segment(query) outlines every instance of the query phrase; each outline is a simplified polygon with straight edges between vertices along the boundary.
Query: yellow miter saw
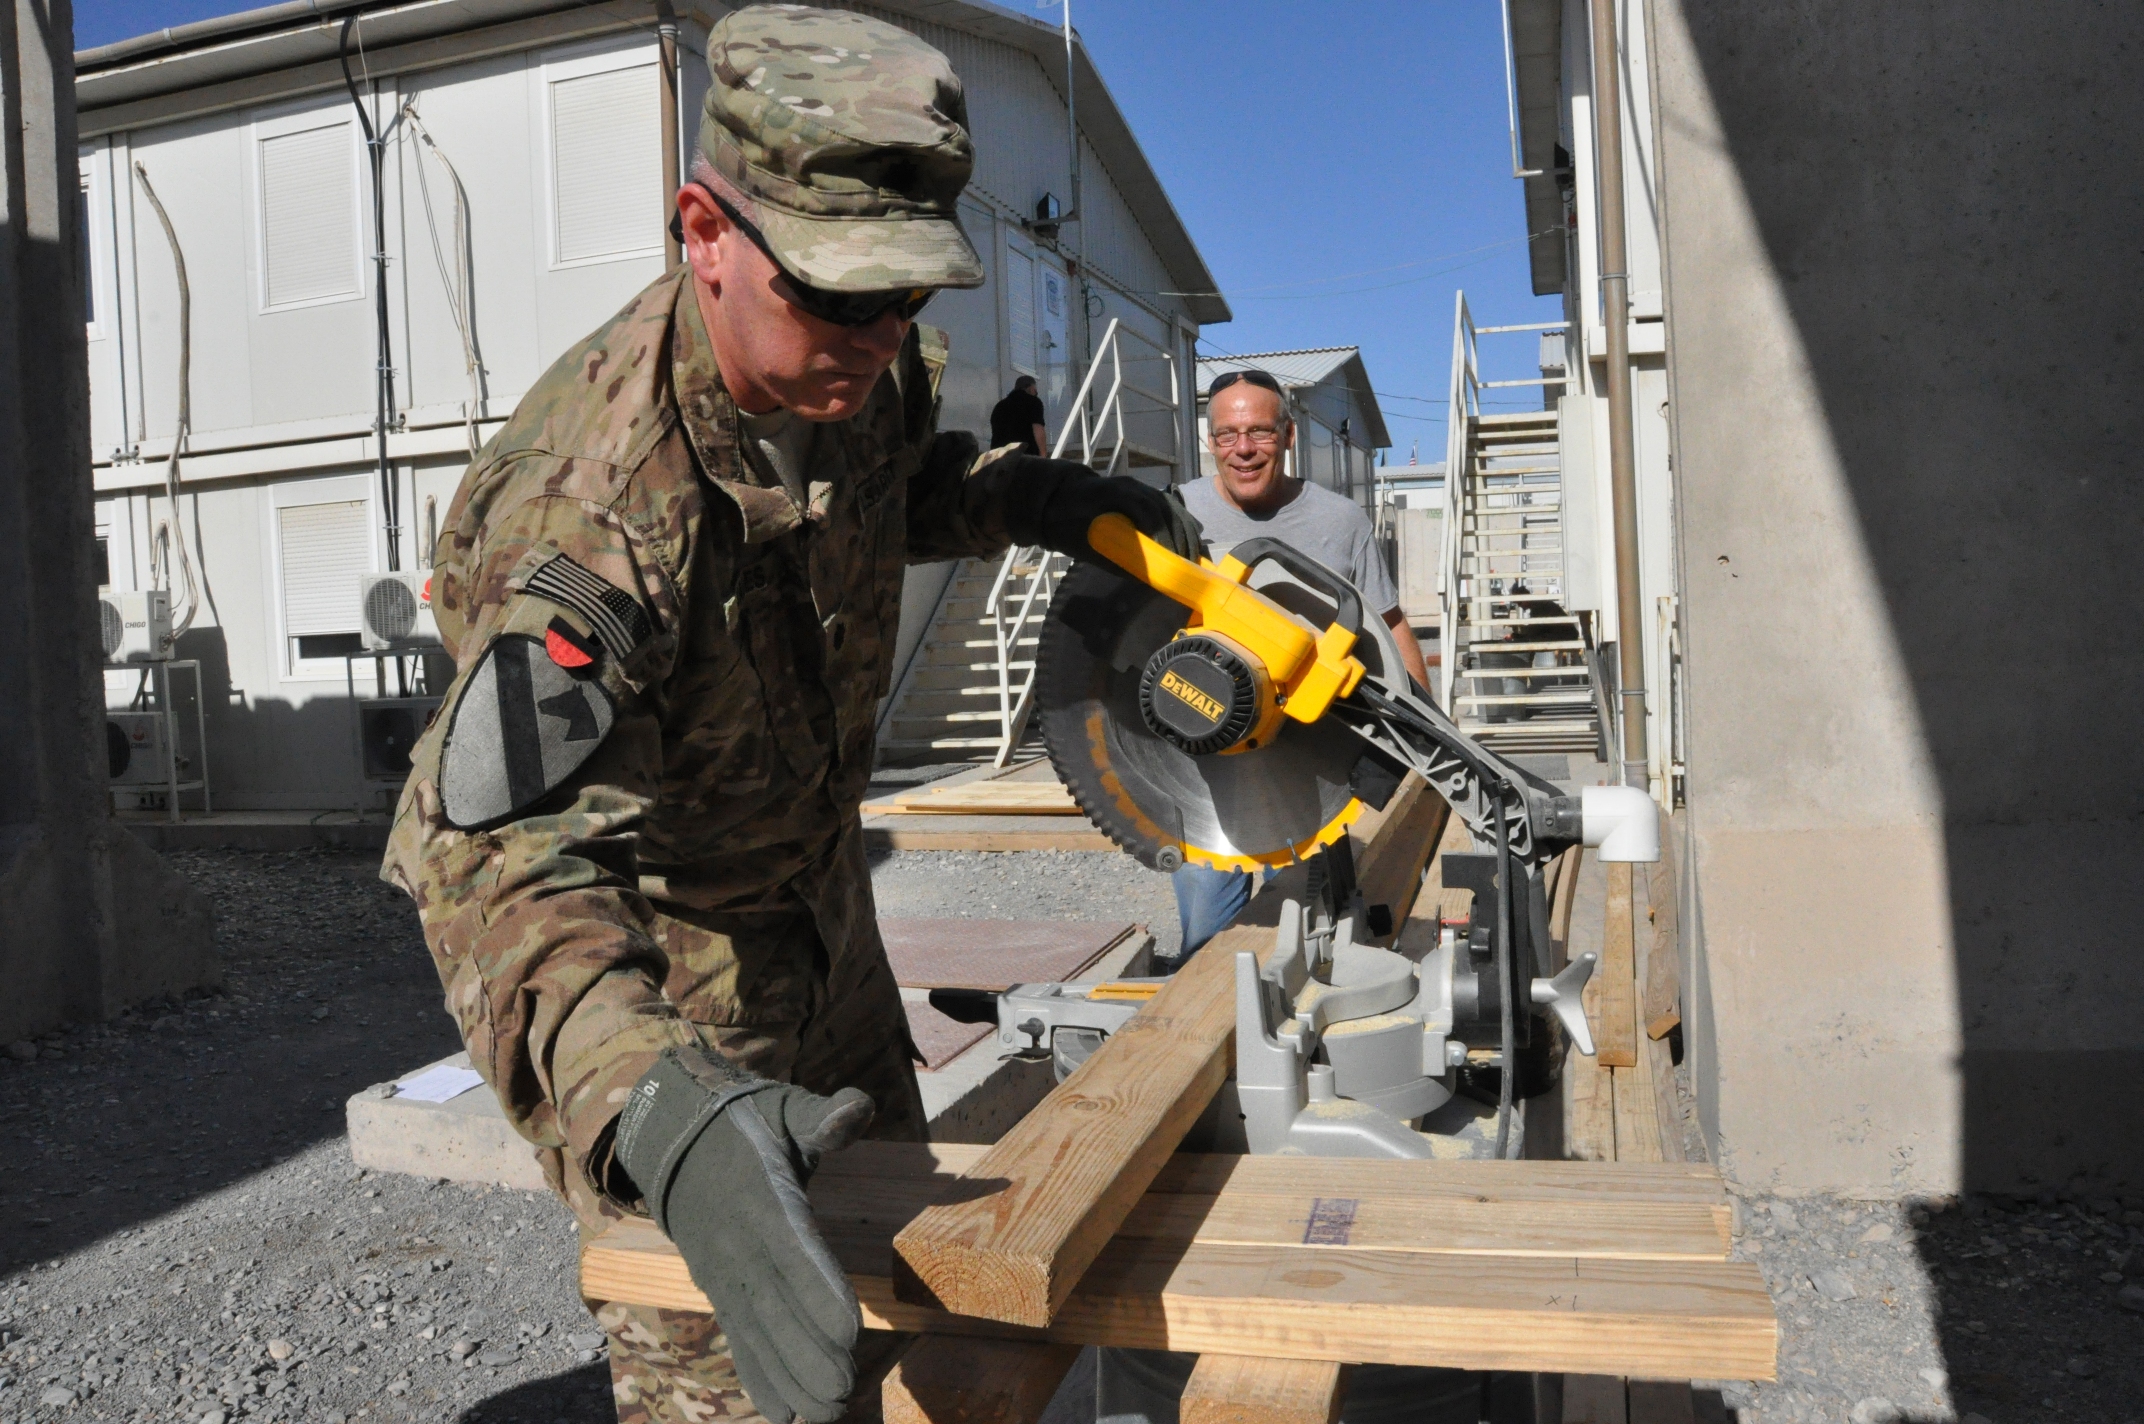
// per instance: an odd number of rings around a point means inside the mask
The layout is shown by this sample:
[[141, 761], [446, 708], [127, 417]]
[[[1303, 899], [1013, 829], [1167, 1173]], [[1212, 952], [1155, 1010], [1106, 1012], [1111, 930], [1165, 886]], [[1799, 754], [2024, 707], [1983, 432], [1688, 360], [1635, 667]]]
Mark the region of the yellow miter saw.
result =
[[[1116, 515], [1103, 515], [1088, 532], [1100, 561], [1078, 563], [1057, 588], [1037, 646], [1036, 715], [1052, 764], [1094, 824], [1150, 868], [1262, 869], [1313, 858], [1310, 903], [1286, 906], [1275, 954], [1237, 957], [1237, 1074], [1229, 1098], [1249, 1150], [1402, 1156], [1426, 1153], [1412, 1125], [1450, 1100], [1463, 1073], [1488, 1068], [1497, 1087], [1499, 1155], [1508, 1147], [1511, 1102], [1553, 1082], [1552, 1066], [1528, 1073], [1552, 1039], [1535, 1018], [1556, 1019], [1583, 1053], [1593, 1049], [1577, 999], [1593, 963], [1584, 955], [1552, 978], [1537, 977], [1552, 955], [1539, 867], [1570, 845], [1584, 843], [1609, 862], [1658, 860], [1658, 812], [1645, 790], [1597, 785], [1572, 796], [1469, 739], [1405, 674], [1389, 630], [1345, 578], [1279, 540], [1240, 542], [1219, 563], [1182, 559]], [[1395, 950], [1375, 944], [1393, 933], [1389, 907], [1365, 905], [1356, 889], [1344, 831], [1369, 807], [1383, 808], [1408, 772], [1420, 773], [1470, 829], [1476, 849], [1444, 857], [1445, 885], [1474, 891], [1472, 919]], [[1022, 985], [993, 1005], [1002, 1041], [1038, 1053], [1068, 1029], [1096, 1041], [1135, 1009], [1073, 985]]]

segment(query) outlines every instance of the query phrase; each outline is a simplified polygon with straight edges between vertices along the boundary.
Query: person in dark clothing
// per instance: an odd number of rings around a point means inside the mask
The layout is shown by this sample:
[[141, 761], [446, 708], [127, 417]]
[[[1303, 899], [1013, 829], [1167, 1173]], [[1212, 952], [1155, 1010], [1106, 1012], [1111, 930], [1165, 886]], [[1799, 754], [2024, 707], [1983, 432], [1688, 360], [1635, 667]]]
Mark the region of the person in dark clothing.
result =
[[1037, 392], [1037, 382], [1033, 376], [1022, 375], [1016, 381], [1013, 389], [992, 409], [990, 445], [994, 449], [1009, 445], [1021, 445], [1027, 454], [1040, 456], [1047, 452], [1044, 406]]

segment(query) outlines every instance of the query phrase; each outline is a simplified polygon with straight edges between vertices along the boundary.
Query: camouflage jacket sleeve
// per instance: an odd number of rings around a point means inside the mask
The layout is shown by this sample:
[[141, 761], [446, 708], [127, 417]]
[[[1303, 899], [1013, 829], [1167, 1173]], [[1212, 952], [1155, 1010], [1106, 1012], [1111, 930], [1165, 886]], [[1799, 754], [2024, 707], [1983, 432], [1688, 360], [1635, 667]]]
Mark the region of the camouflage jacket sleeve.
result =
[[[461, 615], [447, 621], [460, 673], [414, 757], [384, 871], [415, 899], [446, 995], [472, 1057], [517, 1129], [534, 1143], [573, 1154], [591, 1181], [607, 1183], [609, 1130], [631, 1087], [667, 1046], [696, 1041], [661, 993], [667, 961], [650, 932], [654, 912], [639, 891], [635, 844], [660, 782], [659, 680], [672, 648], [677, 595], [664, 559], [611, 506], [548, 492], [505, 514], [448, 574]], [[510, 684], [551, 719], [546, 737], [513, 736]], [[514, 679], [504, 673], [508, 652], [522, 660]], [[511, 803], [510, 814], [471, 819]]]
[[1014, 531], [1032, 527], [1036, 523], [1034, 503], [1046, 491], [1015, 477], [1013, 457], [1019, 446], [983, 452], [972, 433], [937, 429], [937, 374], [944, 368], [944, 336], [919, 324], [895, 368], [904, 398], [907, 442], [914, 453], [915, 471], [907, 485], [908, 558], [916, 562], [997, 554], [1014, 540]]

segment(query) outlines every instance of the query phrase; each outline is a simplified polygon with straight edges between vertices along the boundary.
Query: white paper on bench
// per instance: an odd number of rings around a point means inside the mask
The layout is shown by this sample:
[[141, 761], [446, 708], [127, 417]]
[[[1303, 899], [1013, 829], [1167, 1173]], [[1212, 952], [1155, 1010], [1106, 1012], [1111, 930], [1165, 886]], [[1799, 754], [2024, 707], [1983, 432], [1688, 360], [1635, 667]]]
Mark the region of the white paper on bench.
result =
[[440, 1063], [396, 1084], [396, 1096], [421, 1102], [444, 1103], [479, 1085], [482, 1081], [480, 1074], [469, 1068]]

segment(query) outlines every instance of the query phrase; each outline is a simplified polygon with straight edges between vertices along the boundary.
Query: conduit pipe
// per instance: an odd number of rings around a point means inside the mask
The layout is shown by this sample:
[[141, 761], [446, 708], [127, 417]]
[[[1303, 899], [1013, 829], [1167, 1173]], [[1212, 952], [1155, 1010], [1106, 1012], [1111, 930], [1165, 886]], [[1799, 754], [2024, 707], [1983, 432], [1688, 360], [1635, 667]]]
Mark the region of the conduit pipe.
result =
[[389, 572], [400, 570], [400, 542], [399, 493], [388, 451], [388, 433], [395, 421], [394, 369], [392, 365], [384, 193], [384, 158], [388, 134], [377, 129], [350, 68], [349, 46], [359, 16], [352, 14], [344, 18], [339, 37], [339, 57], [346, 88], [364, 134], [371, 176], [374, 283], [373, 287], [376, 345], [376, 408], [375, 431], [378, 481], [386, 534], [386, 559]]
[[681, 238], [668, 219], [675, 210], [676, 193], [683, 177], [680, 167], [680, 112], [678, 88], [678, 21], [669, 0], [656, 0], [657, 28], [660, 56], [660, 101], [662, 184], [662, 226], [664, 231], [666, 271], [673, 270], [683, 261]]
[[1629, 289], [1615, 0], [1591, 0], [1592, 65], [1601, 220], [1602, 268], [1600, 275], [1605, 336], [1614, 550], [1617, 588], [1620, 737], [1623, 783], [1649, 791], [1645, 685], [1629, 343]]

